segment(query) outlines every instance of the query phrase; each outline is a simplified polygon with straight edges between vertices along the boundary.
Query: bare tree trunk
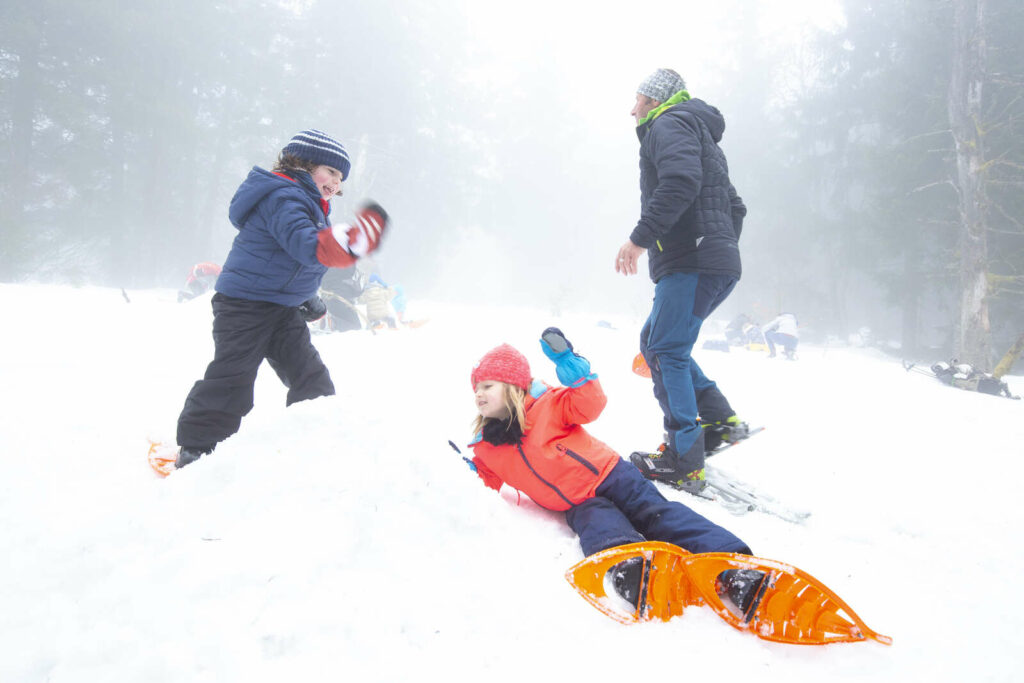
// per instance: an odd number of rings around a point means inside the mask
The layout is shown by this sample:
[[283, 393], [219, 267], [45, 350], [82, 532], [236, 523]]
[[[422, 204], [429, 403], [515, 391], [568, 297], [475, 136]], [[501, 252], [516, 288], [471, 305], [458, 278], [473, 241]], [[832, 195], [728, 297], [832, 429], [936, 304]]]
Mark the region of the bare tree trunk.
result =
[[1011, 370], [1014, 364], [1024, 351], [1024, 334], [1022, 334], [1015, 342], [999, 362], [992, 374], [996, 379], [1000, 379]]
[[23, 18], [24, 33], [20, 37], [21, 45], [12, 47], [18, 53], [17, 74], [11, 85], [10, 132], [10, 143], [4, 165], [6, 172], [4, 187], [0, 188], [0, 226], [3, 236], [0, 246], [0, 280], [7, 281], [21, 275], [29, 249], [28, 243], [34, 230], [27, 223], [30, 218], [24, 207], [31, 194], [32, 182], [37, 164], [33, 160], [33, 143], [37, 101], [39, 95], [41, 72], [39, 64], [41, 49], [41, 10], [33, 6], [28, 9], [30, 15]]
[[958, 359], [987, 371], [991, 364], [990, 329], [988, 314], [988, 265], [984, 186], [982, 177], [985, 158], [982, 122], [982, 92], [986, 77], [986, 41], [984, 27], [986, 0], [954, 0], [954, 54], [948, 100], [949, 117], [955, 143], [960, 217], [960, 308], [956, 354]]

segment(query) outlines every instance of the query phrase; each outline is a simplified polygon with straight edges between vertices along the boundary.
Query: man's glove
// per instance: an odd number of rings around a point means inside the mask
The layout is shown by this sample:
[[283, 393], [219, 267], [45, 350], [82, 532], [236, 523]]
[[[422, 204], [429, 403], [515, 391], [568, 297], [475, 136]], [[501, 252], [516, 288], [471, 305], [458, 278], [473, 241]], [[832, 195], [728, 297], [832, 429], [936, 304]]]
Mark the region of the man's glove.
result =
[[388, 215], [380, 205], [374, 202], [369, 202], [357, 211], [355, 219], [352, 225], [338, 225], [333, 228], [335, 239], [354, 257], [361, 258], [373, 252], [378, 248], [389, 221]]
[[314, 322], [324, 317], [327, 312], [327, 307], [321, 298], [317, 294], [310, 299], [302, 303], [298, 308], [300, 314], [305, 322]]
[[558, 328], [549, 327], [542, 333], [540, 342], [543, 351], [548, 358], [556, 363], [556, 374], [563, 385], [574, 388], [581, 386], [591, 379], [596, 378], [596, 374], [591, 374], [589, 361], [575, 353], [572, 345]]

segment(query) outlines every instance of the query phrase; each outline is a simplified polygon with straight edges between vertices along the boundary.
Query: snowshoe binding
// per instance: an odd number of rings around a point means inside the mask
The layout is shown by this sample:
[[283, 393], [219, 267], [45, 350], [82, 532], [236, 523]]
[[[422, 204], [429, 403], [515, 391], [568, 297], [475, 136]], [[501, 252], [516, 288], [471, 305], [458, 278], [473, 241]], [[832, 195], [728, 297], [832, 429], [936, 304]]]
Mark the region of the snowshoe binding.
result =
[[639, 607], [640, 599], [640, 594], [645, 564], [642, 557], [633, 557], [614, 565], [608, 572], [614, 591], [635, 608]]
[[716, 593], [722, 600], [724, 605], [745, 623], [749, 623], [761, 601], [768, 586], [768, 574], [762, 571], [747, 569], [730, 569], [722, 572], [718, 575], [716, 582]]

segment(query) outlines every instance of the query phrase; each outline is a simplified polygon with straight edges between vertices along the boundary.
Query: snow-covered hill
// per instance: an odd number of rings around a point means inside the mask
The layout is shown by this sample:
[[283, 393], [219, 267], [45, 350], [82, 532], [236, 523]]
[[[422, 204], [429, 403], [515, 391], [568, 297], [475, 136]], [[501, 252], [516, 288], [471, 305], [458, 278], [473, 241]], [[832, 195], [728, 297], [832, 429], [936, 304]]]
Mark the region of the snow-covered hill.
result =
[[[802, 346], [795, 364], [748, 352], [697, 351], [698, 359], [745, 419], [769, 429], [712, 463], [814, 515], [802, 526], [759, 514], [734, 517], [713, 503], [667, 491], [735, 532], [760, 555], [798, 565], [831, 586], [873, 628], [894, 638], [893, 647], [869, 643], [808, 647], [769, 643], [735, 631], [707, 609], [693, 609], [672, 622], [623, 627], [588, 606], [561, 577], [582, 555], [563, 519], [506, 490], [498, 495], [483, 486], [446, 442], [466, 443], [473, 410], [468, 374], [477, 357], [504, 341], [527, 353], [535, 376], [557, 381], [536, 340], [545, 326], [556, 324], [592, 362], [611, 400], [592, 432], [624, 454], [660, 443], [660, 418], [648, 382], [629, 372], [641, 321], [619, 318], [614, 311], [551, 317], [539, 310], [469, 308], [412, 301], [409, 313], [431, 321], [417, 330], [316, 336], [315, 342], [332, 372], [339, 395], [284, 408], [285, 390], [265, 365], [257, 385], [256, 406], [239, 433], [198, 463], [161, 481], [145, 464], [146, 436], [171, 438], [187, 390], [212, 356], [208, 301], [176, 304], [173, 291], [128, 292], [43, 286], [0, 285], [5, 324], [0, 343], [0, 552], [0, 679], [6, 682], [171, 681], [645, 680], [715, 676], [717, 680], [799, 681], [1019, 681], [1020, 585], [1024, 555], [1018, 539], [1024, 520], [1017, 489], [1024, 466], [1024, 403], [950, 389], [871, 350]], [[1024, 393], [1024, 377], [1008, 377], [1013, 392]]]

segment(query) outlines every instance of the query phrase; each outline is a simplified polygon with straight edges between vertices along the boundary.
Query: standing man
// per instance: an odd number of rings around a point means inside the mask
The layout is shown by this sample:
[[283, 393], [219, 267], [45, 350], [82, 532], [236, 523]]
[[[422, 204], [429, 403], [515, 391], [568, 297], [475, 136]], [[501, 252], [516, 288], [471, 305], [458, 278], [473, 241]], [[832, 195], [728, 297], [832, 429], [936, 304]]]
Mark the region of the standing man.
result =
[[664, 413], [665, 443], [656, 453], [634, 453], [631, 460], [648, 479], [660, 480], [697, 495], [706, 486], [704, 466], [705, 449], [712, 450], [731, 426], [741, 425], [728, 401], [690, 356], [703, 322], [726, 298], [742, 275], [738, 243], [746, 208], [729, 179], [726, 158], [718, 145], [726, 126], [719, 109], [689, 95], [678, 72], [660, 68], [639, 85], [633, 110], [640, 146], [641, 214], [636, 226], [617, 254], [616, 271], [625, 275], [637, 274], [639, 255], [647, 251], [650, 277], [656, 286], [652, 310], [641, 332], [640, 349], [651, 370], [655, 395]]

